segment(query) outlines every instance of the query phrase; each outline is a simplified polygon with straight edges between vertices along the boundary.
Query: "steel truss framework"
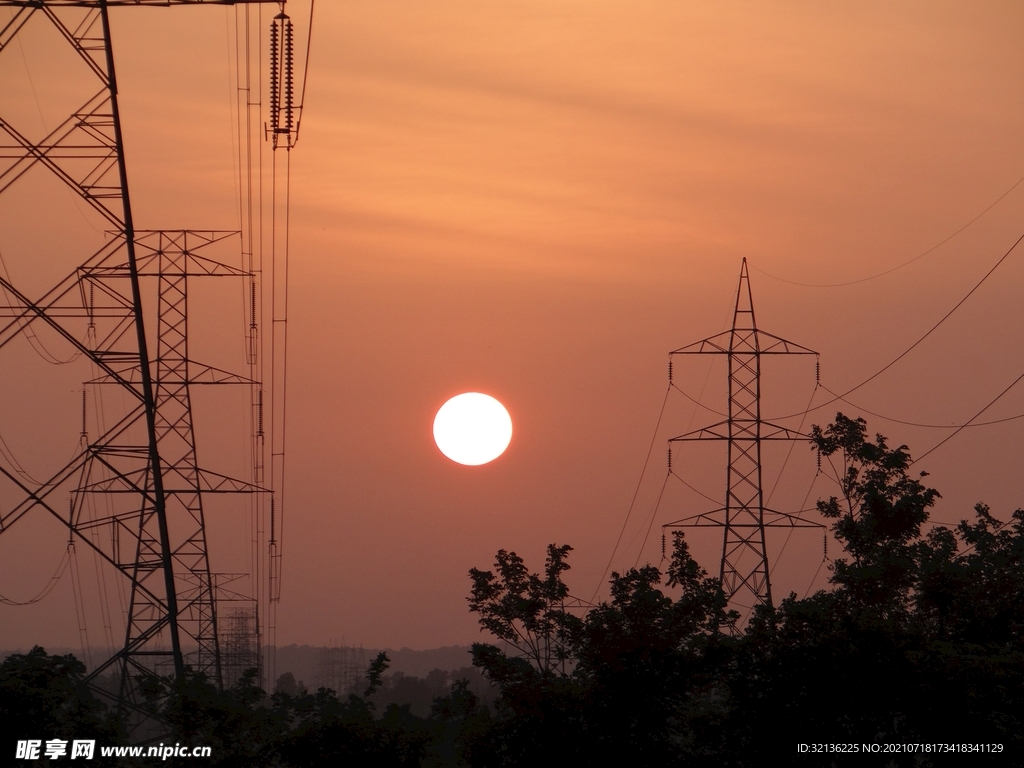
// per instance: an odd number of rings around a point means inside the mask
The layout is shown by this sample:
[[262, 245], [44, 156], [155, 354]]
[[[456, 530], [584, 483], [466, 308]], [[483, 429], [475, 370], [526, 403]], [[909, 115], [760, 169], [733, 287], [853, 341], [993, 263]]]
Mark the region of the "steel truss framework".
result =
[[755, 602], [772, 604], [770, 573], [765, 537], [765, 528], [822, 528], [821, 524], [765, 507], [762, 482], [762, 443], [766, 441], [810, 440], [809, 436], [761, 419], [761, 358], [765, 355], [818, 355], [814, 351], [758, 329], [756, 324], [746, 261], [742, 261], [732, 325], [730, 330], [672, 351], [670, 355], [718, 354], [727, 356], [729, 389], [727, 420], [669, 439], [669, 465], [671, 469], [673, 444], [706, 440], [726, 441], [728, 450], [725, 507], [666, 523], [662, 530], [692, 527], [722, 527], [724, 531], [719, 577], [725, 594], [731, 603], [743, 604], [735, 599], [750, 595]]
[[[128, 187], [108, 12], [110, 6], [203, 4], [203, 0], [0, 0], [15, 11], [0, 31], [0, 55], [36, 14], [47, 19], [95, 77], [96, 89], [59, 126], [35, 142], [0, 114], [0, 194], [4, 194], [31, 169], [42, 165], [98, 212], [113, 229], [106, 245], [40, 298], [31, 299], [5, 278], [0, 280], [8, 302], [0, 308], [0, 349], [34, 324], [44, 324], [93, 364], [95, 375], [87, 384], [96, 387], [118, 387], [128, 394], [129, 406], [66, 465], [41, 483], [29, 483], [24, 476], [0, 464], [0, 473], [20, 499], [0, 498], [0, 536], [31, 511], [44, 510], [67, 526], [74, 540], [86, 545], [127, 580], [130, 588], [123, 649], [90, 672], [90, 679], [117, 670], [119, 705], [136, 709], [141, 705], [137, 674], [172, 671], [180, 679], [187, 664], [220, 683], [222, 679], [217, 622], [216, 575], [210, 572], [202, 499], [209, 494], [263, 492], [257, 485], [201, 468], [197, 462], [190, 393], [195, 385], [255, 384], [249, 378], [190, 360], [188, 346], [188, 284], [194, 277], [252, 278], [251, 274], [204, 256], [203, 249], [237, 233], [204, 231], [139, 231], [134, 224]], [[146, 316], [142, 307], [143, 283], [152, 280], [156, 286], [156, 357], [148, 349]], [[234, 5], [237, 0], [205, 0], [207, 4]], [[59, 497], [64, 492], [71, 498], [67, 510]]]

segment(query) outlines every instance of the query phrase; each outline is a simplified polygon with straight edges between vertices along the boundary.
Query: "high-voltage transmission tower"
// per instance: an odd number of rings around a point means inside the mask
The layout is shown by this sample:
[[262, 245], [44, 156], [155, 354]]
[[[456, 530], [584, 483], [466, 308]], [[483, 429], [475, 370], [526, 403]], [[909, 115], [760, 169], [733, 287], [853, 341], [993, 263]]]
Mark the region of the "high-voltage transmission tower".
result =
[[[761, 414], [761, 357], [768, 355], [818, 355], [814, 351], [758, 329], [756, 325], [747, 267], [746, 258], [742, 262], [731, 330], [672, 351], [670, 355], [725, 355], [728, 365], [728, 411], [726, 420], [670, 439], [668, 462], [671, 471], [673, 444], [705, 440], [726, 441], [728, 453], [726, 480], [725, 507], [694, 515], [664, 525], [663, 529], [694, 527], [722, 527], [724, 533], [719, 574], [723, 590], [731, 604], [747, 607], [760, 603], [772, 604], [769, 561], [766, 545], [765, 528], [821, 527], [820, 523], [804, 520], [797, 515], [770, 509], [765, 506], [762, 479], [762, 444], [767, 441], [808, 441], [810, 437], [789, 428], [763, 420]], [[669, 379], [673, 376], [670, 356]], [[749, 598], [754, 601], [748, 606], [744, 602]]]
[[[124, 621], [121, 649], [89, 670], [91, 682], [114, 675], [117, 691], [102, 690], [128, 711], [140, 712], [139, 676], [157, 673], [181, 679], [188, 667], [223, 685], [222, 634], [218, 629], [219, 575], [211, 569], [204, 502], [216, 494], [249, 494], [254, 508], [274, 510], [275, 485], [284, 483], [280, 476], [264, 478], [264, 390], [283, 380], [281, 361], [264, 371], [258, 329], [264, 302], [273, 305], [271, 339], [283, 335], [285, 295], [274, 264], [264, 264], [251, 206], [242, 231], [146, 230], [137, 228], [132, 209], [108, 8], [117, 6], [226, 5], [267, 2], [281, 9], [271, 23], [273, 66], [269, 86], [274, 149], [294, 146], [300, 105], [293, 103], [293, 33], [282, 2], [267, 0], [0, 0], [9, 16], [0, 20], [0, 62], [13, 48], [33, 45], [25, 31], [41, 23], [74, 52], [89, 83], [60, 124], [39, 138], [7, 116], [0, 103], [0, 201], [17, 197], [18, 183], [43, 168], [100, 215], [107, 229], [106, 244], [43, 294], [18, 287], [3, 268], [0, 279], [0, 350], [43, 331], [90, 364], [90, 377], [83, 383], [80, 448], [70, 461], [37, 481], [8, 453], [0, 463], [0, 536], [29, 514], [51, 515], [66, 529], [71, 557], [76, 543], [93, 552], [99, 566], [115, 572]], [[191, 358], [189, 340], [189, 286], [195, 279], [232, 278], [244, 285], [248, 326], [247, 372], [233, 372]], [[192, 403], [197, 386], [232, 384], [249, 388], [252, 477], [241, 479], [208, 469], [198, 460]], [[238, 109], [246, 140], [264, 129], [249, 114], [263, 97], [246, 72], [237, 88], [246, 102]], [[241, 266], [232, 266], [215, 257], [219, 244], [241, 241]], [[275, 580], [278, 556], [272, 515], [268, 575]], [[283, 433], [270, 440], [271, 463], [283, 464]], [[288, 234], [273, 212], [271, 253]], [[116, 624], [110, 606], [101, 605], [107, 630]], [[278, 584], [253, 589], [276, 601]], [[266, 421], [280, 421], [283, 404], [279, 402]], [[241, 187], [253, 164], [243, 159]], [[9, 400], [1, 406], [10, 413], [19, 405]], [[87, 413], [87, 392], [97, 405]], [[245, 51], [250, 44], [247, 11]]]

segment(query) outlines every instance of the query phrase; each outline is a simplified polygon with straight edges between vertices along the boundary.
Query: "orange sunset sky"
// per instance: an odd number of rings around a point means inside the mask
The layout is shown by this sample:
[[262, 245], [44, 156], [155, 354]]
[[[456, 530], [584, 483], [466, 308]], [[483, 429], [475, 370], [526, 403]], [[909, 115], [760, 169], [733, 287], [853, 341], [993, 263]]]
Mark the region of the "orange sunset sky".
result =
[[[292, 155], [287, 487], [282, 598], [277, 614], [277, 642], [426, 648], [473, 642], [481, 636], [467, 605], [469, 567], [490, 567], [497, 549], [513, 549], [539, 570], [547, 543], [572, 544], [568, 582], [573, 594], [589, 600], [605, 571], [661, 559], [659, 525], [714, 506], [673, 478], [665, 486], [665, 440], [718, 418], [673, 390], [665, 400], [668, 352], [728, 327], [741, 259], [747, 257], [759, 327], [820, 352], [822, 384], [845, 392], [903, 352], [955, 305], [1024, 233], [1024, 8], [1019, 2], [706, 2], [598, 0], [381, 0], [374, 2], [323, 0], [316, 4], [302, 135]], [[239, 226], [231, 43], [235, 10], [214, 7], [111, 10], [129, 176], [137, 226], [235, 229]], [[932, 425], [961, 425], [1023, 372], [1024, 247], [920, 346], [849, 399], [815, 411], [802, 424], [826, 424], [840, 409], [920, 456], [950, 430], [895, 423], [866, 412]], [[101, 244], [103, 224], [41, 171], [0, 197], [0, 252], [13, 279], [38, 294]], [[982, 500], [1003, 520], [1024, 501], [1024, 419], [963, 431], [919, 464], [942, 494], [932, 519], [956, 523]], [[51, 372], [22, 347], [0, 373], [0, 432], [34, 473], [65, 462], [79, 436], [80, 376], [42, 383]], [[78, 97], [66, 54], [41, 25], [0, 54], [0, 113], [41, 136]], [[431, 420], [445, 399], [464, 391], [486, 391], [507, 405], [516, 430], [508, 451], [491, 465], [464, 468], [445, 459], [432, 443]], [[49, 523], [25, 523], [23, 534], [0, 536], [0, 593], [16, 600], [37, 593], [62, 555], [67, 532]], [[0, 648], [76, 645], [78, 638], [70, 586], [62, 583], [45, 602], [23, 608], [0, 607]], [[787, 447], [767, 449], [764, 469], [774, 508], [794, 511], [836, 491], [815, 473], [813, 452], [798, 444], [776, 484]], [[769, 539], [776, 596], [826, 586], [819, 532]], [[769, 419], [830, 398], [814, 388], [813, 358], [765, 362], [763, 412]], [[724, 496], [724, 447], [701, 445], [676, 453], [675, 470], [702, 494]], [[725, 364], [703, 359], [676, 363], [676, 384], [716, 410], [725, 400]], [[237, 520], [211, 521], [211, 559], [216, 570], [236, 570], [245, 550]], [[225, 444], [239, 422], [226, 405], [195, 425], [200, 448]], [[1006, 393], [979, 421], [1024, 414], [1024, 383]], [[695, 556], [717, 576], [721, 534], [692, 537]], [[207, 326], [241, 327], [233, 305], [205, 317]], [[309, 2], [286, 6], [304, 35]], [[902, 269], [865, 281], [940, 245]]]

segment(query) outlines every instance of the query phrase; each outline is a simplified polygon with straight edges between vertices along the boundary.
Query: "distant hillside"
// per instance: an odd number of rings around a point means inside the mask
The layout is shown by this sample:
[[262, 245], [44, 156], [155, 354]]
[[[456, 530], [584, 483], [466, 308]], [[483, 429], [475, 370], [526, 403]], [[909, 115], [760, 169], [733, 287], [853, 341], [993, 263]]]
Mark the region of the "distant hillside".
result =
[[[419, 651], [407, 648], [397, 649], [362, 649], [367, 664], [382, 650], [386, 651], [391, 661], [388, 674], [401, 673], [407, 676], [425, 677], [431, 671], [437, 669], [452, 671], [471, 666], [470, 646], [451, 646]], [[325, 647], [293, 644], [276, 648], [275, 676], [291, 671], [296, 680], [304, 681], [310, 686], [316, 685]], [[90, 648], [89, 659], [83, 658], [82, 649], [57, 646], [44, 646], [47, 653], [59, 655], [73, 654], [82, 661], [98, 664], [107, 659], [109, 655], [108, 649]], [[31, 648], [21, 648], [0, 651], [0, 661], [13, 653], [27, 653]]]
[[[450, 646], [441, 648], [419, 651], [406, 648], [399, 649], [361, 649], [367, 665], [381, 650], [386, 652], [391, 662], [388, 674], [401, 673], [407, 676], [426, 677], [428, 673], [436, 669], [454, 671], [472, 665], [470, 646]], [[311, 688], [318, 685], [322, 658], [325, 650], [323, 646], [293, 645], [277, 647], [275, 662], [275, 677], [290, 671], [297, 680], [303, 681]]]

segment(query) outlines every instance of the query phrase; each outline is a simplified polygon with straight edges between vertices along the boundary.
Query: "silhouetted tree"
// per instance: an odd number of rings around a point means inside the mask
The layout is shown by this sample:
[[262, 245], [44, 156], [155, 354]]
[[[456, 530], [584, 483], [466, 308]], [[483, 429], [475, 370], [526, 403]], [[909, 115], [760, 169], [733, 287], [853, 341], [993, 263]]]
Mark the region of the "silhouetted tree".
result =
[[34, 739], [49, 738], [72, 739], [85, 734], [94, 734], [115, 744], [119, 731], [116, 722], [112, 720], [106, 707], [93, 694], [84, 682], [86, 666], [72, 655], [48, 655], [42, 647], [36, 646], [26, 654], [11, 654], [0, 665], [0, 722], [10, 739]]
[[474, 765], [472, 758], [475, 751], [480, 751], [481, 744], [489, 737], [492, 725], [490, 711], [470, 688], [470, 682], [464, 678], [455, 680], [448, 694], [435, 699], [431, 709], [430, 719], [439, 726], [431, 751], [432, 755], [431, 765], [460, 767]]
[[391, 704], [401, 705], [408, 704], [412, 713], [419, 717], [426, 717], [430, 714], [433, 702], [439, 697], [447, 696], [450, 692], [451, 688], [448, 682], [449, 672], [435, 668], [423, 678], [398, 672], [384, 677], [381, 686], [374, 694], [371, 699], [378, 708], [385, 708]]
[[881, 434], [871, 441], [866, 438], [866, 422], [862, 419], [853, 420], [838, 412], [835, 422], [823, 430], [814, 425], [811, 436], [822, 456], [829, 458], [838, 454], [841, 464], [837, 471], [842, 500], [834, 496], [816, 504], [824, 518], [837, 520], [832, 530], [852, 559], [840, 558], [834, 562], [832, 581], [863, 612], [870, 612], [880, 620], [901, 621], [907, 616], [909, 594], [923, 550], [920, 544], [921, 528], [939, 494], [908, 475], [911, 458], [906, 445], [891, 450]]
[[143, 690], [152, 704], [159, 707], [158, 716], [171, 727], [171, 738], [182, 743], [211, 747], [210, 766], [278, 766], [278, 744], [288, 730], [288, 719], [284, 710], [265, 707], [266, 693], [256, 685], [256, 669], [247, 670], [235, 685], [221, 691], [203, 674], [187, 669], [183, 680], [177, 682], [171, 677], [148, 677], [141, 680]]
[[383, 651], [371, 662], [367, 675], [368, 686], [364, 697], [351, 694], [341, 701], [333, 690], [323, 688], [295, 699], [275, 695], [275, 704], [290, 714], [294, 726], [282, 741], [279, 749], [283, 765], [308, 768], [344, 765], [356, 768], [403, 768], [422, 765], [432, 739], [432, 729], [425, 721], [411, 714], [408, 707], [388, 706], [380, 719], [375, 718], [374, 705], [369, 699], [381, 686], [390, 660]]
[[292, 697], [296, 697], [307, 692], [305, 684], [301, 681], [296, 681], [293, 672], [285, 672], [280, 675], [274, 685], [274, 693], [283, 693]]
[[[519, 658], [528, 662], [540, 676], [566, 675], [573, 645], [582, 622], [579, 618], [563, 609], [569, 591], [562, 579], [562, 573], [570, 568], [565, 560], [572, 547], [549, 545], [543, 576], [529, 573], [522, 559], [515, 554], [501, 550], [497, 553], [495, 565], [498, 574], [471, 568], [470, 573], [473, 584], [469, 600], [471, 612], [480, 613], [480, 624], [498, 639], [517, 649]], [[525, 674], [520, 665], [513, 664], [508, 673]], [[483, 648], [479, 653], [491, 653]]]
[[681, 531], [675, 533], [666, 586], [676, 591], [675, 597], [661, 590], [662, 572], [650, 565], [611, 576], [611, 600], [588, 612], [577, 651], [576, 675], [587, 691], [587, 709], [596, 760], [605, 754], [632, 765], [674, 765], [699, 741], [706, 720], [721, 717], [721, 667], [729, 660], [734, 642], [717, 629], [737, 622], [738, 614], [727, 610], [727, 602], [718, 580], [710, 577], [691, 556]]
[[560, 575], [569, 568], [564, 559], [570, 548], [550, 546], [544, 576], [529, 574], [515, 553], [499, 553], [499, 575], [470, 571], [475, 584], [470, 606], [482, 615], [481, 625], [508, 642], [528, 634], [517, 627], [540, 627], [558, 638], [559, 669], [537, 663], [537, 655], [510, 655], [494, 645], [474, 644], [474, 661], [500, 688], [495, 717], [487, 736], [476, 742], [469, 759], [473, 765], [524, 765], [555, 761], [583, 764], [671, 765], [677, 763], [694, 737], [692, 724], [716, 712], [715, 685], [720, 648], [732, 641], [716, 633], [717, 626], [735, 621], [718, 584], [693, 561], [682, 535], [675, 537], [667, 584], [681, 593], [676, 599], [661, 591], [662, 572], [650, 565], [611, 576], [611, 602], [600, 604], [582, 619], [569, 613], [561, 603], [544, 597], [569, 594]]

